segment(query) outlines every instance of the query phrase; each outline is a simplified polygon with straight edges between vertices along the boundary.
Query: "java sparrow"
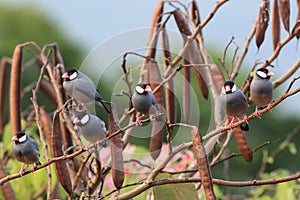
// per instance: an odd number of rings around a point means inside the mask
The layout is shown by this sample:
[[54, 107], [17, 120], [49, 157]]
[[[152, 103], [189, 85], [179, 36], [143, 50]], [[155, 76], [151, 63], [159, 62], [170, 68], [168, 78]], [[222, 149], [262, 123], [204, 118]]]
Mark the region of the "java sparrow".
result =
[[77, 100], [82, 103], [90, 103], [94, 101], [96, 101], [100, 103], [105, 109], [109, 114], [109, 112], [108, 108], [103, 104], [102, 97], [99, 92], [99, 91], [94, 83], [88, 76], [81, 72], [75, 69], [71, 69], [66, 72], [62, 75], [63, 80], [64, 79], [63, 83], [63, 87], [66, 91], [70, 95]]
[[[106, 130], [105, 123], [100, 119], [96, 116], [85, 112], [81, 112], [81, 113], [76, 114], [74, 119], [73, 122], [73, 123], [77, 125], [79, 131], [88, 142], [93, 143], [94, 143], [105, 138], [106, 136]], [[108, 146], [107, 145], [107, 143], [102, 143], [101, 145], [104, 147]]]
[[145, 83], [140, 83], [135, 86], [135, 91], [133, 94], [131, 99], [132, 103], [133, 106], [138, 113], [142, 115], [136, 119], [136, 125], [140, 126], [141, 125], [140, 120], [144, 115], [150, 115], [150, 119], [154, 119], [152, 115], [156, 113], [157, 109], [157, 103], [155, 98], [152, 92], [150, 85]]
[[18, 161], [23, 163], [19, 173], [21, 176], [23, 172], [25, 163], [27, 165], [32, 164], [32, 166], [30, 170], [32, 173], [34, 170], [34, 163], [36, 163], [36, 165], [40, 165], [41, 163], [39, 162], [40, 152], [38, 148], [38, 145], [35, 140], [23, 132], [18, 132], [12, 137], [12, 141], [14, 141], [13, 147], [12, 148], [12, 152], [14, 156]]
[[[225, 111], [226, 114], [232, 117], [232, 119], [230, 123], [230, 127], [233, 128], [234, 120], [237, 117], [244, 115], [244, 120], [246, 121], [246, 125], [248, 124], [247, 119], [246, 113], [248, 108], [248, 104], [245, 96], [243, 92], [237, 87], [233, 81], [226, 81], [222, 87], [222, 91], [220, 97], [222, 106]], [[241, 126], [242, 130], [248, 130], [248, 126], [244, 127]]]
[[274, 75], [271, 71], [265, 68], [259, 68], [255, 73], [252, 81], [250, 85], [250, 97], [253, 103], [256, 104], [255, 113], [258, 118], [261, 114], [258, 111], [258, 106], [263, 106], [267, 105], [268, 109], [271, 111], [272, 107], [270, 103], [272, 101], [273, 93], [273, 86], [270, 80], [269, 80], [272, 75]]

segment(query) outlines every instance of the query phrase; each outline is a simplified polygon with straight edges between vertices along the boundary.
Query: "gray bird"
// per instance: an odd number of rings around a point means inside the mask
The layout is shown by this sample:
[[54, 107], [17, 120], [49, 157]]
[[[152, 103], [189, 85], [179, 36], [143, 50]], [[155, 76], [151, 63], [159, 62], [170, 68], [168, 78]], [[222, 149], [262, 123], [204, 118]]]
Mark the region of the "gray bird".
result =
[[248, 108], [248, 104], [245, 96], [243, 92], [236, 86], [234, 82], [230, 81], [226, 81], [223, 86], [222, 89], [221, 96], [220, 94], [221, 102], [222, 106], [225, 111], [226, 114], [232, 117], [232, 119], [230, 123], [231, 128], [233, 128], [234, 120], [234, 119], [244, 115], [244, 120], [246, 120], [246, 127], [240, 127], [244, 130], [248, 130], [248, 125], [246, 113]]
[[[97, 116], [84, 112], [76, 114], [76, 115], [73, 121], [73, 123], [77, 125], [79, 131], [83, 136], [86, 140], [92, 144], [105, 138], [106, 136], [106, 130], [105, 123], [100, 119]], [[108, 146], [107, 145], [107, 143], [102, 143], [101, 145], [104, 147]]]
[[151, 120], [153, 117], [153, 113], [154, 115], [157, 111], [157, 103], [151, 89], [150, 85], [145, 83], [140, 83], [136, 85], [134, 94], [132, 95], [132, 99], [131, 99], [133, 107], [136, 108], [134, 109], [142, 115], [138, 117], [136, 121], [136, 125], [140, 126], [141, 125], [140, 120], [144, 115], [149, 115]]
[[252, 81], [250, 85], [250, 96], [251, 100], [255, 105], [256, 103], [255, 113], [258, 118], [261, 114], [258, 111], [258, 107], [267, 105], [267, 106], [270, 111], [272, 107], [270, 103], [272, 101], [273, 93], [273, 86], [270, 80], [269, 80], [272, 75], [274, 75], [271, 71], [265, 68], [259, 68], [255, 73]]
[[71, 69], [66, 72], [62, 75], [63, 80], [64, 79], [63, 83], [63, 87], [66, 91], [70, 95], [77, 100], [82, 103], [90, 103], [94, 101], [97, 101], [103, 107], [104, 107], [107, 112], [110, 113], [108, 109], [105, 105], [102, 100], [102, 96], [100, 95], [99, 91], [93, 81], [87, 76], [83, 73], [75, 69]]
[[23, 163], [21, 168], [19, 172], [20, 176], [23, 173], [25, 164], [28, 165], [32, 164], [31, 170], [29, 171], [34, 172], [34, 163], [36, 163], [36, 165], [40, 165], [41, 163], [39, 162], [40, 152], [38, 148], [38, 145], [35, 140], [23, 132], [18, 132], [12, 137], [12, 141], [14, 141], [14, 143], [12, 148], [12, 152], [14, 156], [18, 161]]

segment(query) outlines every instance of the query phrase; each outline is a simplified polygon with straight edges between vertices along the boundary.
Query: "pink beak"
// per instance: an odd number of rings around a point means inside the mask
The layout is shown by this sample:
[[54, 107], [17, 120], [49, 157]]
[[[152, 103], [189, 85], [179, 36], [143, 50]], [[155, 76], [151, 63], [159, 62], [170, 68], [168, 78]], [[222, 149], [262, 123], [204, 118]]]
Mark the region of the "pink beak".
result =
[[63, 74], [62, 77], [62, 78], [66, 79], [70, 78], [69, 77], [67, 72]]
[[76, 124], [80, 123], [80, 121], [76, 116], [73, 121], [74, 124]]
[[148, 85], [147, 85], [144, 91], [147, 92], [152, 92], [152, 90], [150, 86]]
[[270, 77], [274, 75], [274, 73], [273, 72], [269, 70], [267, 74], [268, 77]]
[[225, 88], [225, 92], [230, 92], [231, 90], [231, 89], [230, 85], [226, 85]]
[[17, 135], [15, 135], [12, 137], [12, 141], [16, 141], [15, 142], [20, 140], [18, 139]]

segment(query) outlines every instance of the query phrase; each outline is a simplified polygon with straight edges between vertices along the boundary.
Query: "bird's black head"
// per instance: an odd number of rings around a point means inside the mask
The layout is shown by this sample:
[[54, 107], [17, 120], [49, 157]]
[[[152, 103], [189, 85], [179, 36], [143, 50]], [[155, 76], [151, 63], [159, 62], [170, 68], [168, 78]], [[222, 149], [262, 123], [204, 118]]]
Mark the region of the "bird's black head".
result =
[[78, 71], [75, 69], [71, 69], [67, 71], [62, 75], [62, 78], [64, 78], [64, 80], [69, 81], [76, 79], [78, 75]]
[[136, 85], [135, 91], [139, 94], [147, 94], [147, 93], [152, 91], [150, 85], [145, 83], [140, 83]]
[[272, 75], [274, 75], [271, 71], [265, 68], [259, 68], [256, 72], [257, 76], [263, 79], [265, 79], [269, 80]]
[[236, 87], [235, 83], [232, 81], [226, 81], [223, 86], [222, 91], [223, 94], [227, 94], [235, 92], [237, 88]]
[[81, 113], [76, 114], [75, 119], [74, 117], [73, 123], [79, 126], [83, 126], [84, 125], [89, 121], [90, 117], [90, 116], [89, 114], [85, 112], [81, 112]]
[[17, 132], [12, 138], [12, 139], [16, 144], [25, 142], [27, 139], [27, 134], [23, 132]]

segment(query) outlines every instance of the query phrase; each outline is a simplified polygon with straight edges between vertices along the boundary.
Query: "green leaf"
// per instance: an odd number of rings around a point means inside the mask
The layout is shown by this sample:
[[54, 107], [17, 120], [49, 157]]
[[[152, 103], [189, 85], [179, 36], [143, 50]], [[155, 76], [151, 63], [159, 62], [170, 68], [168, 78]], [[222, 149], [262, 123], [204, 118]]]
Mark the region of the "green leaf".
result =
[[194, 200], [199, 199], [196, 191], [194, 187], [194, 184], [188, 183], [180, 183], [182, 184], [177, 184], [165, 185], [157, 186], [153, 188], [154, 198], [156, 200], [180, 200], [185, 199]]
[[288, 147], [289, 151], [292, 155], [296, 155], [297, 153], [297, 149], [294, 143], [289, 143]]

